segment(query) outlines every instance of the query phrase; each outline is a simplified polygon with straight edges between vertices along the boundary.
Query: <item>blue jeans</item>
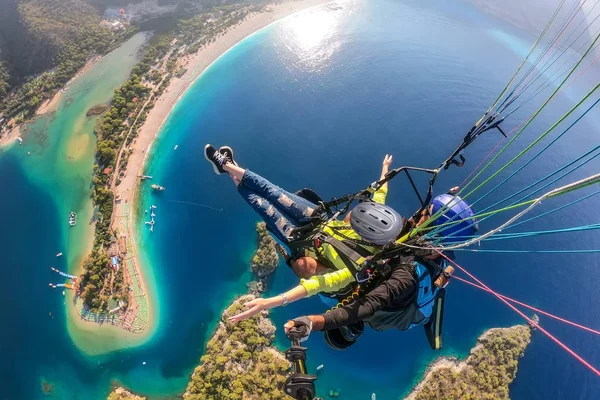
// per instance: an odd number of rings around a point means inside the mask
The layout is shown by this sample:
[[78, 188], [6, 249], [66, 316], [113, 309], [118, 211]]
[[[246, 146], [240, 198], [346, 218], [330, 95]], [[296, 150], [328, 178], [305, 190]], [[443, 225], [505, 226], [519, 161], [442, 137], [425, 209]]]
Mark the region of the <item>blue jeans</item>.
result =
[[307, 223], [317, 207], [315, 204], [301, 197], [286, 191], [268, 181], [264, 178], [248, 170], [246, 170], [237, 190], [247, 203], [258, 213], [274, 236], [285, 245], [291, 240], [290, 235], [294, 229]]

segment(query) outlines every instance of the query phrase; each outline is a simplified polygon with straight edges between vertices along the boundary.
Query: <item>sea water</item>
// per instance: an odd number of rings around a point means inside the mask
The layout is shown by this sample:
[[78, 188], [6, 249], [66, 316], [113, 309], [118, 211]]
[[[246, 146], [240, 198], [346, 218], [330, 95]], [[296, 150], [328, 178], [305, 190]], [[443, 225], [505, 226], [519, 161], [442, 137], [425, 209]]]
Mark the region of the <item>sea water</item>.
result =
[[[61, 302], [53, 291], [37, 297], [28, 293], [37, 270], [18, 268], [29, 257], [36, 264], [36, 253], [22, 255], [23, 237], [14, 236], [13, 222], [3, 224], [2, 242], [16, 249], [2, 270], [7, 285], [2, 302], [12, 313], [2, 359], [20, 359], [20, 364], [2, 364], [4, 378], [12, 371], [7, 398], [34, 398], [42, 375], [61, 385], [60, 398], [103, 398], [113, 379], [154, 399], [182, 393], [192, 369], [196, 365], [224, 307], [238, 294], [246, 291], [249, 259], [256, 245], [255, 224], [259, 219], [236, 193], [227, 176], [216, 176], [201, 155], [205, 143], [232, 146], [239, 164], [261, 174], [289, 191], [311, 186], [326, 199], [359, 190], [378, 178], [384, 154], [394, 154], [394, 166], [437, 167], [457, 146], [468, 129], [490, 105], [522, 60], [522, 43], [533, 43], [535, 37], [480, 12], [468, 4], [437, 1], [426, 6], [385, 0], [376, 2], [348, 1], [332, 7], [290, 17], [249, 37], [214, 63], [174, 108], [151, 152], [147, 173], [168, 190], [153, 193], [147, 184], [142, 187], [138, 230], [143, 260], [151, 266], [161, 306], [157, 332], [147, 345], [97, 358], [83, 356], [70, 345], [62, 324], [48, 324], [43, 336], [51, 339], [41, 347], [27, 348], [41, 333], [33, 328], [47, 312], [32, 313], [31, 301]], [[328, 349], [317, 332], [307, 343], [310, 370], [323, 363], [317, 386], [321, 395], [338, 388], [342, 399], [367, 399], [374, 391], [380, 399], [397, 399], [410, 390], [430, 361], [440, 354], [464, 356], [486, 328], [523, 323], [517, 315], [489, 295], [453, 281], [448, 291], [442, 353], [432, 353], [420, 328], [407, 332], [366, 333], [350, 351], [338, 352]], [[593, 255], [493, 254], [460, 252], [458, 261], [497, 291], [588, 325], [598, 322], [596, 281], [597, 257]], [[534, 334], [511, 390], [511, 399], [595, 398], [600, 391], [597, 378], [541, 334]], [[588, 150], [597, 140], [598, 130], [590, 120], [585, 120], [537, 161], [481, 202], [484, 208]], [[30, 187], [23, 180], [2, 178], [12, 195], [1, 200], [24, 218], [35, 217], [43, 228], [34, 249], [55, 248], [57, 210], [37, 205], [49, 189]], [[568, 109], [598, 75], [595, 69], [553, 103], [497, 163], [502, 166]], [[555, 249], [594, 248], [594, 234], [585, 232], [492, 244], [503, 249]], [[437, 193], [461, 182], [501, 138], [498, 132], [488, 132], [465, 152], [469, 162], [463, 169], [452, 168], [441, 174], [436, 186]], [[593, 364], [600, 365], [600, 348], [596, 336], [543, 319], [541, 323]], [[580, 225], [598, 220], [597, 199], [592, 198], [576, 208], [544, 218], [523, 230], [537, 230]], [[289, 317], [324, 312], [324, 307], [315, 297], [272, 312], [278, 331], [277, 342], [283, 349], [287, 344], [280, 328]], [[407, 181], [400, 177], [391, 183], [388, 203], [407, 216], [419, 205]], [[296, 284], [298, 280], [283, 264], [271, 280], [269, 294], [277, 294]], [[0, 177], [20, 176], [19, 162], [4, 156]], [[156, 204], [155, 232], [147, 232], [142, 211]], [[533, 111], [527, 107], [504, 124], [509, 131]], [[599, 163], [591, 163], [561, 183], [596, 172]], [[546, 210], [582, 195], [577, 193], [541, 206]], [[500, 216], [484, 221], [482, 229], [488, 229], [505, 220]], [[425, 177], [415, 177], [421, 189], [426, 182]], [[18, 339], [19, 346], [5, 346]], [[17, 335], [30, 331], [24, 340]]]

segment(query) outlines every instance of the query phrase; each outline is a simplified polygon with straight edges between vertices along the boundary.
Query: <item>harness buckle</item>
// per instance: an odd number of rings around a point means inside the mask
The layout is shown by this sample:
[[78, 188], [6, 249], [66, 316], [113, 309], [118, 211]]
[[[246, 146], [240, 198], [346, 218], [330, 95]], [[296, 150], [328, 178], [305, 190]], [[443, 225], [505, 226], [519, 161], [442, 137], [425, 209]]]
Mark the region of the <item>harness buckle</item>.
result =
[[314, 244], [316, 248], [319, 248], [321, 245], [321, 240], [320, 242], [319, 238], [315, 237], [314, 240]]

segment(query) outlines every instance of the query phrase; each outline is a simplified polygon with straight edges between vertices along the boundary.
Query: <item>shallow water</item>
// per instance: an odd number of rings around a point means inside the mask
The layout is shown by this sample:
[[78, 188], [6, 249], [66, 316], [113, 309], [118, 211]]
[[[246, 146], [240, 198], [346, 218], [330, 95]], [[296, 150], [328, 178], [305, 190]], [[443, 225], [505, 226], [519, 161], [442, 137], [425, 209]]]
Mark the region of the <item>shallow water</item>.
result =
[[[205, 143], [232, 145], [238, 162], [292, 191], [309, 185], [326, 198], [361, 189], [379, 176], [380, 162], [386, 153], [394, 154], [394, 165], [436, 166], [455, 148], [466, 131], [494, 99], [523, 58], [522, 49], [535, 39], [465, 4], [437, 1], [430, 4], [350, 1], [340, 10], [317, 11], [289, 18], [255, 34], [227, 53], [202, 76], [175, 108], [154, 147], [148, 173], [168, 190], [158, 194], [142, 187], [139, 238], [158, 290], [159, 328], [150, 343], [101, 357], [82, 357], [65, 334], [60, 295], [47, 290], [46, 262], [39, 254], [54, 254], [64, 239], [55, 228], [67, 203], [48, 208], [47, 186], [17, 177], [33, 175], [16, 155], [0, 158], [0, 175], [13, 196], [0, 198], [1, 205], [42, 224], [30, 241], [40, 253], [23, 255], [23, 237], [33, 235], [26, 225], [3, 224], [0, 233], [8, 265], [22, 264], [22, 269], [2, 268], [4, 281], [17, 281], [2, 293], [2, 304], [14, 304], [2, 354], [18, 360], [16, 365], [1, 363], [3, 376], [14, 377], [14, 398], [40, 398], [39, 381], [42, 376], [61, 384], [55, 398], [103, 398], [113, 378], [154, 399], [182, 393], [222, 310], [249, 281], [248, 262], [255, 245], [255, 215], [241, 200], [226, 177], [216, 176], [200, 154]], [[593, 272], [599, 263], [596, 255], [532, 255], [459, 253], [459, 262], [500, 292], [592, 326], [598, 319], [596, 283]], [[366, 399], [375, 391], [378, 399], [394, 399], [407, 392], [434, 356], [420, 329], [407, 332], [367, 333], [350, 352], [329, 351], [317, 333], [309, 342], [309, 368], [324, 364], [317, 386], [322, 394], [339, 387], [342, 399]], [[596, 398], [600, 387], [595, 377], [540, 334], [535, 336], [522, 361], [510, 397], [514, 399]], [[443, 354], [465, 355], [483, 329], [520, 323], [519, 317], [491, 297], [453, 282], [448, 292]], [[597, 128], [588, 120], [534, 164], [482, 203], [483, 207], [545, 174], [551, 168], [573, 158], [597, 142]], [[595, 75], [591, 74], [553, 104], [502, 160], [521, 149], [569, 107]], [[552, 236], [498, 244], [498, 248], [539, 249], [594, 247], [593, 233], [566, 237]], [[438, 192], [460, 182], [496, 143], [499, 135], [491, 132], [467, 150], [468, 166], [443, 173], [437, 183]], [[544, 325], [594, 364], [600, 364], [600, 349], [596, 337], [541, 319]], [[531, 230], [578, 225], [599, 219], [594, 197], [580, 209], [538, 220]], [[418, 205], [407, 182], [398, 177], [391, 185], [388, 202], [406, 215]], [[273, 312], [278, 328], [290, 317], [324, 310], [316, 298]], [[279, 293], [298, 281], [284, 265], [273, 278], [270, 292]], [[153, 204], [157, 205], [155, 233], [145, 231], [143, 211]], [[37, 331], [23, 337], [21, 326], [31, 327], [46, 319], [44, 340], [37, 344]], [[527, 109], [505, 124], [509, 130], [532, 111]], [[58, 311], [54, 320], [39, 305], [41, 300]], [[577, 176], [597, 171], [599, 163], [592, 163]], [[487, 229], [503, 218], [486, 220]], [[279, 344], [286, 346], [279, 329]], [[546, 210], [558, 203], [546, 202]]]

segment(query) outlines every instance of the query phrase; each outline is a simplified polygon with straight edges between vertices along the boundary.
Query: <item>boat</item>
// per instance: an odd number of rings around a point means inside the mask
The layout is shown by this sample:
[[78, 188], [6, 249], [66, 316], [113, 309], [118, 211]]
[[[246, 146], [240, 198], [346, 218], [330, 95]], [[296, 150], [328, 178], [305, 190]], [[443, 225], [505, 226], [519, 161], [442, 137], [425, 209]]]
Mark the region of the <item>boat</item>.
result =
[[18, 144], [22, 144], [23, 143], [23, 139], [20, 137], [16, 137], [16, 140], [20, 143]]
[[69, 215], [69, 225], [71, 226], [75, 226], [76, 224], [76, 220], [77, 214], [75, 212], [71, 211]]
[[322, 364], [318, 366], [316, 370], [318, 371], [322, 369], [324, 366], [323, 364]]
[[59, 253], [58, 254], [57, 252], [56, 257], [59, 257], [63, 255], [63, 253], [61, 252]]
[[66, 293], [63, 289], [62, 294], [64, 297]]
[[376, 394], [374, 393], [372, 393], [371, 400], [376, 400]]
[[151, 187], [153, 189], [159, 191], [164, 191], [165, 189], [165, 188], [161, 186], [156, 184], [152, 184]]
[[175, 145], [174, 148], [175, 151], [178, 147], [178, 145]]

